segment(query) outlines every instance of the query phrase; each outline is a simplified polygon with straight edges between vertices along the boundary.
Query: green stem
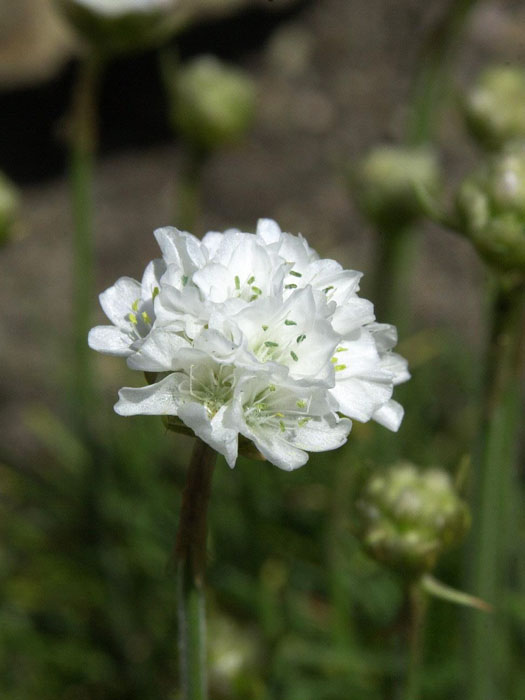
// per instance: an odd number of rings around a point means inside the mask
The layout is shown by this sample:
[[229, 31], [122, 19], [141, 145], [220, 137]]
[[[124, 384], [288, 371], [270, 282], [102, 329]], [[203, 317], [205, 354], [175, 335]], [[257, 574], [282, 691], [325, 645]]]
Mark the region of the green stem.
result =
[[374, 299], [377, 318], [386, 319], [395, 324], [401, 337], [408, 329], [409, 322], [407, 301], [410, 297], [410, 287], [412, 280], [411, 272], [416, 255], [415, 237], [411, 226], [402, 226], [398, 228], [380, 232], [378, 246], [378, 261], [376, 271]]
[[183, 495], [175, 552], [175, 559], [177, 575], [178, 616], [179, 624], [179, 642], [182, 700], [207, 700], [205, 602], [204, 589], [204, 581], [206, 562], [207, 512], [213, 469], [217, 456], [214, 450], [197, 438], [188, 472], [187, 481]]
[[177, 209], [175, 213], [175, 220], [176, 226], [182, 230], [193, 232], [198, 222], [200, 210], [202, 178], [203, 168], [207, 158], [206, 153], [189, 145], [187, 145], [182, 164], [179, 174], [177, 186]]
[[440, 119], [440, 112], [439, 107], [446, 95], [451, 65], [451, 60], [458, 45], [467, 19], [477, 0], [450, 0], [450, 4], [442, 19], [433, 29], [426, 41], [418, 63], [418, 71], [414, 82], [412, 104], [407, 131], [407, 142], [411, 145], [419, 145], [427, 142], [432, 136]]
[[421, 586], [419, 580], [411, 584], [408, 592], [410, 607], [409, 644], [409, 657], [407, 677], [405, 691], [403, 695], [403, 700], [421, 700], [421, 684], [423, 665], [424, 637], [424, 629], [427, 607], [427, 600], [426, 595]]
[[[431, 141], [439, 121], [440, 107], [447, 92], [452, 59], [470, 12], [477, 0], [451, 0], [449, 7], [441, 21], [433, 29], [424, 44], [418, 64], [418, 69], [414, 79], [405, 142], [409, 146], [420, 146]], [[406, 300], [410, 298], [409, 287], [416, 253], [415, 246], [416, 237], [413, 227], [403, 225], [381, 232], [375, 294], [378, 317], [387, 319], [396, 324], [402, 333], [408, 329], [410, 311]]]
[[[504, 656], [508, 638], [506, 627], [501, 611], [509, 562], [508, 540], [510, 509], [513, 497], [519, 426], [521, 411], [520, 379], [523, 363], [522, 353], [525, 333], [525, 282], [510, 286], [498, 278], [493, 298], [493, 318], [485, 371], [485, 382], [483, 392], [479, 447], [474, 474], [472, 505], [474, 521], [470, 546], [470, 568], [468, 586], [482, 599], [500, 608], [500, 614], [487, 617], [473, 614], [469, 620], [469, 637], [470, 663], [468, 677], [469, 700], [494, 700], [506, 694], [498, 695], [496, 659]], [[505, 669], [501, 669], [501, 678], [505, 677]]]
[[91, 372], [91, 352], [87, 344], [87, 335], [91, 325], [91, 314], [93, 297], [94, 269], [93, 200], [93, 181], [94, 161], [97, 137], [96, 98], [102, 63], [97, 55], [91, 54], [80, 63], [75, 92], [73, 96], [69, 170], [72, 202], [73, 226], [73, 360], [72, 397], [78, 419], [82, 423], [89, 411], [92, 381]]

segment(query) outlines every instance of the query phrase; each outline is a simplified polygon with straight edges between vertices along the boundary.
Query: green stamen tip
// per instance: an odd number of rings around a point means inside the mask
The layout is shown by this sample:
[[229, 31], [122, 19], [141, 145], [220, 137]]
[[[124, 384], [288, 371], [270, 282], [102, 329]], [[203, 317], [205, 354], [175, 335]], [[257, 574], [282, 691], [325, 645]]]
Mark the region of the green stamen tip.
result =
[[284, 322], [285, 325], [290, 326], [294, 326], [298, 324], [294, 321], [287, 319]]
[[284, 414], [280, 412], [276, 412], [278, 413], [275, 413], [275, 416], [279, 418], [284, 418]]
[[240, 288], [240, 280], [239, 276], [236, 275], [234, 278], [235, 286], [235, 287], [238, 291]]
[[137, 310], [138, 312], [139, 303], [139, 299], [136, 299], [132, 304], [132, 310], [136, 312]]
[[270, 392], [272, 392], [276, 391], [276, 389], [275, 385], [272, 384], [271, 386], [270, 384], [268, 388]]
[[146, 311], [143, 311], [141, 315], [144, 322], [148, 324], [152, 323], [151, 322], [150, 318]]
[[283, 420], [279, 421], [280, 431], [284, 433], [285, 431], [285, 425], [283, 421], [281, 421]]
[[298, 400], [296, 403], [297, 407], [301, 409], [306, 407], [306, 401], [304, 400]]
[[337, 348], [336, 347], [336, 352], [344, 352], [348, 350], [347, 348], [341, 346]]
[[331, 361], [332, 364], [336, 364], [338, 361], [337, 357], [333, 356], [335, 357], [332, 357], [330, 361]]
[[182, 278], [182, 283], [183, 287], [186, 286], [186, 285], [188, 281], [188, 276], [186, 275], [185, 274]]
[[297, 288], [297, 285], [293, 283], [285, 285], [285, 289], [293, 289]]
[[334, 289], [334, 286], [329, 286], [322, 290], [326, 294], [333, 289]]
[[258, 295], [257, 294], [253, 294], [250, 298], [249, 301], [251, 302], [257, 299], [258, 297]]
[[291, 350], [290, 354], [293, 360], [297, 362], [298, 361], [298, 357], [296, 353], [292, 351]]
[[306, 337], [306, 335], [302, 334], [297, 337], [296, 341], [298, 344], [304, 341]]
[[302, 274], [296, 271], [292, 270], [288, 273], [291, 275], [298, 278], [302, 277]]
[[278, 343], [271, 341], [265, 341], [264, 345], [268, 347], [278, 347]]
[[267, 331], [268, 330], [268, 326], [266, 325], [262, 325], [262, 327], [263, 331]]
[[262, 290], [259, 287], [253, 286], [252, 287], [253, 292], [258, 295], [262, 294]]
[[346, 369], [347, 368], [346, 364], [340, 364], [335, 366], [335, 371], [342, 371]]
[[137, 320], [136, 314], [132, 313], [129, 314], [129, 319], [132, 324], [137, 325], [138, 321]]
[[159, 295], [160, 291], [158, 287], [154, 287], [152, 294], [152, 300], [153, 300]]
[[310, 418], [309, 417], [306, 417], [299, 419], [298, 422], [299, 427], [303, 427], [309, 422]]
[[255, 281], [255, 276], [252, 275], [247, 281], [247, 284], [250, 285]]

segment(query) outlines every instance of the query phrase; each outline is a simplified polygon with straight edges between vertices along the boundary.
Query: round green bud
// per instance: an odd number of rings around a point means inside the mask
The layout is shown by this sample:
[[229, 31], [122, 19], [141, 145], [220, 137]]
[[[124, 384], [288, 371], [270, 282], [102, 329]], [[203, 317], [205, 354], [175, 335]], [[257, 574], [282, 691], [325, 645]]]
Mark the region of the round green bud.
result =
[[255, 115], [256, 93], [254, 82], [246, 73], [236, 68], [228, 66], [211, 56], [202, 56], [191, 61], [174, 72], [171, 88], [172, 98], [172, 123], [182, 136], [197, 149], [207, 151], [238, 140], [245, 134], [252, 123]]
[[131, 0], [55, 0], [58, 7], [75, 31], [81, 38], [100, 52], [110, 55], [131, 52], [159, 43], [170, 34], [174, 26], [174, 8], [177, 0], [142, 0], [138, 2]]
[[456, 209], [461, 230], [471, 239], [481, 255], [487, 262], [500, 271], [516, 271], [525, 274], [525, 150], [516, 149], [499, 155], [494, 158], [481, 169], [468, 176], [461, 185], [456, 196]]
[[507, 66], [500, 66], [487, 69], [480, 76], [477, 83], [468, 94], [463, 103], [463, 109], [466, 123], [473, 138], [485, 149], [494, 150], [500, 149], [509, 142], [525, 138], [525, 71], [519, 68]]
[[11, 238], [17, 226], [20, 204], [20, 200], [18, 192], [14, 186], [5, 176], [0, 173], [0, 246], [5, 245]]
[[433, 150], [426, 147], [380, 146], [371, 151], [358, 165], [351, 177], [351, 184], [358, 205], [365, 215], [380, 228], [384, 230], [396, 229], [411, 223], [423, 214], [418, 189], [435, 195], [440, 189], [440, 172], [437, 158]]
[[391, 568], [410, 575], [420, 575], [433, 569], [442, 553], [462, 539], [470, 524], [469, 512], [466, 505], [459, 497], [448, 474], [441, 469], [434, 468], [423, 471], [408, 463], [400, 463], [373, 475], [364, 486], [356, 503], [357, 521], [357, 533], [367, 552], [376, 559]]

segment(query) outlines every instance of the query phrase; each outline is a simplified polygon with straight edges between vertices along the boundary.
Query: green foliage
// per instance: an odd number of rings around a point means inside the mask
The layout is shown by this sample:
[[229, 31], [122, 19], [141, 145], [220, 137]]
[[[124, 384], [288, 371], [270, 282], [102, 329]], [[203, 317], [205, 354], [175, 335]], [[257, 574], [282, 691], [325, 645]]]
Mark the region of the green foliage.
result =
[[[215, 700], [341, 700], [384, 700], [396, 697], [403, 684], [406, 667], [407, 606], [403, 576], [392, 574], [366, 557], [353, 535], [352, 505], [360, 479], [373, 468], [393, 462], [400, 454], [425, 465], [440, 463], [454, 473], [470, 442], [474, 422], [468, 407], [474, 379], [475, 358], [449, 338], [427, 333], [411, 342], [414, 380], [403, 388], [407, 420], [394, 439], [381, 427], [355, 426], [346, 449], [313, 457], [306, 467], [290, 475], [266, 463], [241, 459], [233, 472], [220, 460], [215, 472], [211, 502], [208, 577], [210, 600], [208, 605], [211, 696]], [[160, 421], [103, 416], [105, 437], [82, 441], [46, 411], [33, 413], [29, 423], [44, 441], [38, 464], [15, 470], [4, 465], [0, 472], [2, 499], [0, 570], [0, 698], [14, 700], [36, 697], [42, 700], [176, 700], [178, 688], [174, 578], [169, 564], [191, 439], [164, 431]], [[423, 696], [429, 700], [460, 697], [464, 663], [460, 621], [456, 608], [438, 601], [431, 604]], [[514, 593], [507, 603], [515, 620], [516, 659], [523, 651], [524, 596]], [[458, 584], [462, 557], [445, 558], [438, 576], [452, 585]], [[518, 664], [511, 680], [519, 688], [525, 680]], [[449, 387], [444, 404], [442, 385]]]

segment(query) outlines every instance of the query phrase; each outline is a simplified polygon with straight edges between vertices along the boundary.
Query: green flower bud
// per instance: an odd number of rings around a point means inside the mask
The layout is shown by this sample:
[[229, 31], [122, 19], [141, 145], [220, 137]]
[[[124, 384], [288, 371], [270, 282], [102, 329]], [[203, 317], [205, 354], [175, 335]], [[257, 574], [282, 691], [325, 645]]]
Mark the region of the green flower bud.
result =
[[15, 231], [18, 220], [18, 216], [20, 204], [19, 194], [11, 182], [4, 176], [0, 172], [0, 247], [6, 244], [10, 239]]
[[128, 0], [67, 0], [55, 0], [58, 7], [80, 37], [98, 50], [106, 54], [114, 54], [125, 53], [143, 48], [158, 43], [172, 32], [174, 24], [173, 10], [177, 0], [143, 0], [139, 3]]
[[525, 70], [507, 66], [489, 68], [483, 72], [474, 88], [468, 94], [463, 105], [464, 114], [467, 125], [472, 136], [482, 147], [491, 150], [500, 149], [511, 141], [525, 138]]
[[212, 56], [202, 56], [175, 70], [171, 87], [172, 97], [172, 123], [187, 141], [200, 150], [210, 150], [240, 139], [252, 124], [255, 114], [256, 93], [254, 84], [250, 77], [239, 69], [227, 66]]
[[373, 475], [364, 486], [356, 504], [359, 538], [370, 555], [391, 568], [416, 576], [432, 570], [443, 552], [461, 540], [468, 528], [470, 521], [468, 509], [455, 490], [449, 475], [443, 470], [435, 468], [423, 471], [408, 463], [401, 463]]
[[467, 177], [459, 188], [456, 199], [456, 207], [460, 228], [472, 241], [484, 259], [500, 271], [512, 271], [525, 272], [525, 150], [513, 150], [496, 157], [483, 168]]
[[380, 228], [386, 230], [392, 230], [411, 223], [423, 214], [417, 190], [421, 189], [431, 194], [436, 194], [440, 188], [440, 171], [435, 153], [428, 148], [415, 148], [399, 146], [381, 146], [371, 151], [361, 162], [351, 178], [357, 203], [366, 216]]

